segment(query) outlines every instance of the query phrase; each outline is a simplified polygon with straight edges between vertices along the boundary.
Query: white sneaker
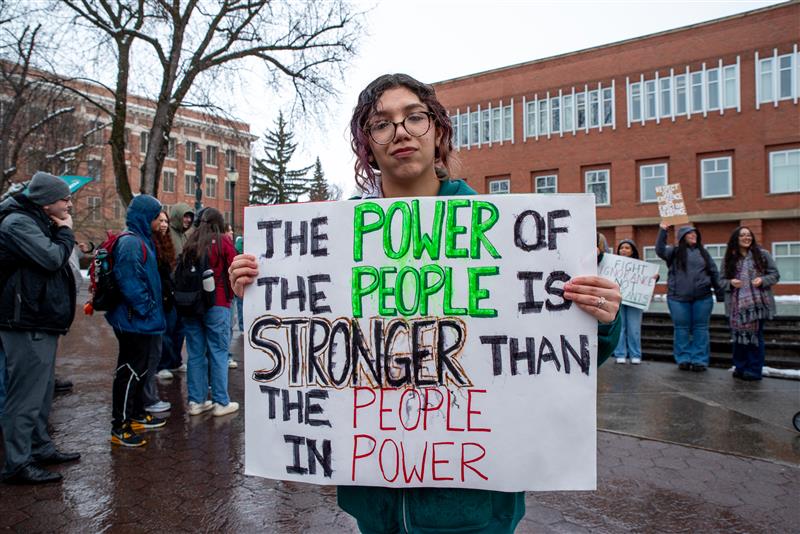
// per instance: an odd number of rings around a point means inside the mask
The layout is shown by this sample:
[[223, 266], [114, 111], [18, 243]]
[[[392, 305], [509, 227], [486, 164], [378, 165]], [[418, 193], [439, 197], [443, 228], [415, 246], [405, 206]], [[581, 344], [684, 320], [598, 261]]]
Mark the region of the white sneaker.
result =
[[631, 364], [637, 365], [641, 364], [641, 358], [637, 358], [633, 357], [635, 358], [631, 358]]
[[238, 368], [238, 363], [234, 360], [231, 358], [229, 358], [228, 361], [228, 368], [230, 369], [234, 369]]
[[187, 366], [185, 363], [172, 370], [173, 372], [184, 373], [187, 371]]
[[239, 407], [238, 402], [230, 401], [227, 405], [223, 405], [215, 404], [213, 412], [212, 411], [213, 416], [222, 416], [230, 414], [238, 411]]
[[159, 401], [149, 406], [146, 406], [145, 409], [147, 412], [154, 413], [159, 413], [169, 411], [171, 408], [171, 403], [165, 401], [159, 400]]
[[201, 414], [212, 409], [216, 405], [209, 400], [202, 403], [189, 402], [189, 406], [188, 413], [192, 416]]
[[625, 364], [626, 362], [626, 358], [624, 357], [617, 357], [616, 359], [616, 363], [619, 364]]
[[164, 370], [159, 371], [156, 376], [161, 379], [171, 379], [175, 376], [173, 374], [170, 370], [166, 369], [162, 369]]

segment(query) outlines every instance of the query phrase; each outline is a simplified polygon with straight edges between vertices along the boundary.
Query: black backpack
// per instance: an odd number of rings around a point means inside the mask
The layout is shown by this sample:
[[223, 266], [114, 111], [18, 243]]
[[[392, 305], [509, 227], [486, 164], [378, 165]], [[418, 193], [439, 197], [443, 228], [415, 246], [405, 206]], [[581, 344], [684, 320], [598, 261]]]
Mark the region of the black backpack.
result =
[[183, 317], [197, 318], [202, 317], [209, 308], [213, 306], [215, 299], [215, 292], [206, 292], [203, 288], [203, 273], [211, 268], [209, 262], [207, 253], [191, 261], [182, 254], [179, 256], [174, 274], [174, 304], [179, 315]]

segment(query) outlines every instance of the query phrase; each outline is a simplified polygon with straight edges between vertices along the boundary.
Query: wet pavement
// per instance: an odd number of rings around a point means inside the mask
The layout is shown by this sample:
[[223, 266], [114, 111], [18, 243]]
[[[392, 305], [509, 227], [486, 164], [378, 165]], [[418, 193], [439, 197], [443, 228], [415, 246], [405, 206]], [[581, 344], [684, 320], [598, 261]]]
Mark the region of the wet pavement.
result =
[[[646, 361], [642, 366], [618, 365], [611, 361], [600, 369], [598, 404], [598, 490], [594, 492], [548, 492], [527, 494], [527, 512], [517, 532], [796, 532], [800, 523], [800, 435], [791, 428], [791, 415], [800, 408], [800, 382], [768, 379], [758, 383], [735, 382], [728, 371], [714, 368], [703, 374], [680, 372], [672, 365]], [[355, 521], [336, 507], [335, 489], [244, 476], [244, 411], [216, 419], [208, 413], [191, 418], [186, 412], [185, 374], [158, 383], [163, 398], [174, 404], [166, 427], [146, 433], [150, 443], [141, 449], [113, 449], [109, 443], [111, 382], [116, 352], [116, 340], [102, 317], [80, 317], [60, 345], [56, 372], [75, 381], [74, 392], [56, 396], [51, 417], [52, 435], [59, 448], [83, 453], [82, 461], [54, 468], [65, 476], [62, 484], [34, 487], [0, 486], [0, 529], [21, 532], [305, 532], [318, 533], [355, 532]], [[243, 401], [243, 366], [229, 372], [231, 400]], [[242, 338], [235, 333], [232, 351], [241, 362]]]

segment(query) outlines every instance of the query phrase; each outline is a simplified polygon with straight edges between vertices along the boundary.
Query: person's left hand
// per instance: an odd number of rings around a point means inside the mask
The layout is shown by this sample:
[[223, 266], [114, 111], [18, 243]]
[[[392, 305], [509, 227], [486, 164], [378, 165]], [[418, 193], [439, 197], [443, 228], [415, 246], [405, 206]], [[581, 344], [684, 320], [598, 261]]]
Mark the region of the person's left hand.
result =
[[752, 285], [755, 287], [761, 287], [763, 281], [761, 277], [758, 277], [752, 280]]
[[601, 323], [611, 323], [616, 317], [622, 299], [618, 284], [610, 280], [597, 276], [576, 276], [564, 285], [564, 298], [573, 301], [579, 308], [593, 316]]

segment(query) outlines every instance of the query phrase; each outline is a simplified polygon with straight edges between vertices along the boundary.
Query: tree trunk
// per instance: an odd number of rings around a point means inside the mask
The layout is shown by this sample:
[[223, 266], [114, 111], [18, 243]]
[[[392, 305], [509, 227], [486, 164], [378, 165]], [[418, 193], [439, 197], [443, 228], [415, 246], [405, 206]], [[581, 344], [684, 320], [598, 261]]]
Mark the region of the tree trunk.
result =
[[124, 206], [129, 206], [133, 196], [129, 181], [125, 160], [125, 131], [127, 116], [128, 81], [130, 65], [130, 48], [132, 42], [129, 37], [118, 38], [118, 47], [119, 53], [117, 79], [114, 108], [110, 138], [112, 161], [116, 183], [116, 187], [120, 200]]

